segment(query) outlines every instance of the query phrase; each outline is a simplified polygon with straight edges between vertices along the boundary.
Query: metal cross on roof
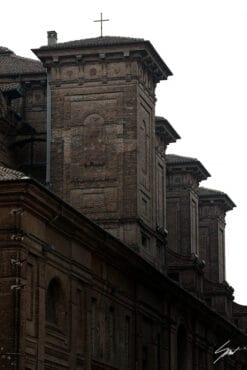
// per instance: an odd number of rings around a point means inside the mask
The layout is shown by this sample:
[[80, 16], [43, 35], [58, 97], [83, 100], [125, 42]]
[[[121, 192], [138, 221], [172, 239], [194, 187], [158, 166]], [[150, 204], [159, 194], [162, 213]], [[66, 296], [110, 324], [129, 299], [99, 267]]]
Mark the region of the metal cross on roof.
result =
[[100, 13], [101, 15], [100, 20], [94, 20], [94, 22], [101, 22], [101, 36], [99, 37], [103, 37], [103, 22], [108, 21], [110, 20], [108, 19], [103, 19], [102, 13]]

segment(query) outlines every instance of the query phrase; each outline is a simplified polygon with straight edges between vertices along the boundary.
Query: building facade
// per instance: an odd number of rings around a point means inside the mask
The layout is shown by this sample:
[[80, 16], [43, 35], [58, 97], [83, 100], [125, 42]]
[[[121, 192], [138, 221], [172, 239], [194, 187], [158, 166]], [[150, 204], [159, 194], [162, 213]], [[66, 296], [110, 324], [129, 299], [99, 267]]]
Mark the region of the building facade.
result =
[[[120, 37], [101, 37], [58, 44], [55, 30], [48, 34], [48, 44], [32, 51], [41, 61], [19, 57], [5, 47], [0, 47], [0, 186], [1, 268], [0, 310], [1, 314], [0, 351], [0, 368], [34, 370], [76, 369], [81, 370], [149, 370], [232, 369], [245, 370], [247, 365], [247, 308], [234, 302], [233, 289], [225, 280], [225, 214], [235, 206], [231, 199], [223, 192], [200, 187], [200, 182], [211, 176], [198, 159], [166, 154], [167, 146], [180, 138], [178, 134], [165, 118], [155, 116], [155, 86], [173, 74], [148, 40]], [[216, 350], [229, 341], [228, 348], [239, 349], [231, 356], [227, 353], [218, 360]]]

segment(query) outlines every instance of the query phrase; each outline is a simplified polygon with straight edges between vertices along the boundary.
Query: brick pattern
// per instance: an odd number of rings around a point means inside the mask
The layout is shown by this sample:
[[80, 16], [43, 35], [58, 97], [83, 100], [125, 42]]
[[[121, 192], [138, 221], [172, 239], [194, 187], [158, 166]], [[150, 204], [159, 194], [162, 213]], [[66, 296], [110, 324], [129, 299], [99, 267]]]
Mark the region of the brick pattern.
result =
[[[179, 352], [177, 348], [179, 333], [183, 330], [187, 343], [191, 350], [186, 352], [184, 359], [188, 369], [201, 358], [206, 358], [210, 367], [214, 359], [213, 352], [209, 350], [222, 342], [221, 333], [243, 341], [245, 337], [225, 319], [221, 318], [208, 309], [205, 314], [205, 305], [170, 281], [150, 265], [135, 253], [67, 205], [56, 199], [49, 193], [30, 181], [8, 184], [0, 183], [1, 225], [6, 227], [5, 234], [1, 233], [1, 278], [0, 323], [3, 331], [0, 336], [4, 348], [20, 353], [18, 359], [20, 368], [39, 369], [117, 369], [121, 370], [134, 369], [137, 362], [148, 369], [152, 366], [154, 370], [169, 368], [175, 369], [179, 360]], [[47, 289], [53, 278], [59, 282], [59, 319], [55, 324], [46, 320], [46, 301]], [[9, 288], [17, 273], [15, 265], [10, 263], [11, 258], [23, 262], [17, 269], [24, 285], [18, 292], [20, 299], [19, 326], [11, 326], [10, 321], [14, 319], [15, 312]], [[21, 231], [23, 236], [12, 245], [10, 227], [11, 223]], [[236, 357], [230, 360], [236, 367], [245, 362], [244, 352], [242, 358]], [[0, 354], [0, 366], [6, 366], [7, 359]], [[15, 327], [19, 336], [18, 347], [13, 331]], [[13, 202], [17, 213], [11, 213]], [[8, 324], [4, 324], [4, 320], [8, 320]], [[6, 337], [14, 339], [6, 341]]]
[[[113, 52], [110, 58], [104, 57], [105, 49], [103, 48], [92, 61], [89, 56], [75, 62], [71, 62], [75, 52], [68, 49], [63, 60], [50, 65], [52, 100], [52, 140], [51, 163], [51, 184], [52, 190], [80, 211], [141, 253], [148, 259], [159, 266], [160, 262], [158, 257], [155, 236], [158, 222], [163, 224], [159, 227], [164, 229], [164, 214], [157, 214], [155, 199], [156, 197], [155, 150], [154, 94], [155, 84], [154, 77], [140, 62], [133, 58], [119, 57]], [[159, 189], [164, 183], [164, 175], [160, 172]], [[49, 64], [49, 56], [53, 51], [48, 50], [45, 58]], [[147, 247], [141, 244], [145, 237]], [[164, 169], [164, 162], [159, 168]], [[123, 46], [123, 55], [126, 53]]]
[[[165, 157], [167, 145], [179, 137], [169, 123], [161, 117], [155, 118], [155, 86], [158, 81], [167, 77], [170, 72], [150, 43], [140, 39], [112, 38], [97, 39], [61, 44], [56, 47], [44, 47], [35, 51], [51, 74], [52, 132], [51, 155], [52, 189], [58, 196], [17, 172], [9, 170], [1, 170], [0, 193], [0, 286], [0, 368], [39, 369], [122, 370], [143, 369], [163, 370], [213, 368], [214, 350], [224, 343], [226, 338], [233, 338], [232, 346], [246, 345], [246, 336], [233, 324], [245, 327], [245, 308], [232, 303], [233, 289], [224, 281], [224, 213], [234, 205], [223, 193], [200, 192], [197, 185], [210, 174], [197, 159], [172, 155]], [[31, 74], [23, 76], [18, 87], [12, 73], [7, 78], [0, 75], [1, 105], [1, 121], [0, 142], [5, 143], [6, 131], [11, 130], [7, 145], [1, 145], [0, 157], [3, 164], [28, 171], [42, 182], [43, 173], [37, 170], [45, 158], [46, 77], [43, 70], [33, 71], [26, 59]], [[247, 361], [243, 351], [240, 356], [224, 359], [224, 367], [241, 368]], [[214, 206], [200, 202], [204, 196], [213, 196]], [[0, 48], [0, 54], [7, 54], [19, 61], [8, 49]], [[49, 295], [51, 285], [57, 287], [54, 296]], [[204, 268], [203, 257], [211, 264]], [[82, 214], [97, 222], [104, 230]]]
[[212, 262], [205, 266], [205, 276], [213, 281], [223, 282], [225, 279], [225, 247], [224, 243], [225, 239], [225, 213], [219, 205], [214, 204], [212, 199], [211, 204], [207, 203], [207, 204], [200, 203], [199, 212], [200, 232], [201, 236], [200, 241], [200, 250], [205, 258], [205, 260]]

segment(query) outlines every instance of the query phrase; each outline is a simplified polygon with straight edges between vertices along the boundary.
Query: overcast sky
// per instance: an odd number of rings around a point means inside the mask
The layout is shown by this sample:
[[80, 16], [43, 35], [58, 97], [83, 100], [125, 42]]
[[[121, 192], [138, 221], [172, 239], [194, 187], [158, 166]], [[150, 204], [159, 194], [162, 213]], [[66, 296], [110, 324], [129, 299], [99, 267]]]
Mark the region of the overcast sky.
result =
[[104, 35], [138, 37], [150, 40], [158, 52], [175, 75], [157, 85], [157, 107], [156, 114], [166, 117], [183, 139], [169, 147], [169, 152], [198, 158], [212, 175], [210, 179], [201, 183], [201, 185], [226, 192], [236, 204], [237, 208], [227, 214], [226, 240], [227, 280], [235, 289], [235, 296], [238, 303], [247, 304], [247, 296], [245, 284], [247, 275], [246, 212], [247, 208], [246, 139], [247, 108], [247, 2], [243, 0], [180, 0], [126, 1], [98, 0], [85, 1], [81, 0], [57, 1], [12, 0], [1, 2], [0, 45], [8, 47], [21, 56], [34, 57], [30, 49], [46, 44], [46, 31], [57, 30], [59, 42], [100, 36], [100, 24], [92, 21], [99, 18], [100, 12], [111, 21], [104, 23]]

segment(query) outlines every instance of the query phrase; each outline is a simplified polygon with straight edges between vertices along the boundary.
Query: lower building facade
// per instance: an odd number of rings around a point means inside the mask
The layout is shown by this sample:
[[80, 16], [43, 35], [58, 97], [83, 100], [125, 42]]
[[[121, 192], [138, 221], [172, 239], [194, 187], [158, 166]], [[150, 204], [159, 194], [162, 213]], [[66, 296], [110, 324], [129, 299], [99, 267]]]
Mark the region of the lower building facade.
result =
[[[219, 314], [201, 299], [185, 290], [177, 283], [159, 271], [130, 248], [96, 225], [46, 189], [31, 179], [24, 179], [1, 180], [0, 185], [1, 270], [0, 311], [0, 367], [5, 369], [46, 370], [76, 369], [85, 370], [149, 370], [246, 369], [247, 360], [246, 343], [246, 334], [237, 328], [233, 321]], [[214, 353], [224, 344], [224, 348], [239, 349], [231, 356], [227, 353]]]

